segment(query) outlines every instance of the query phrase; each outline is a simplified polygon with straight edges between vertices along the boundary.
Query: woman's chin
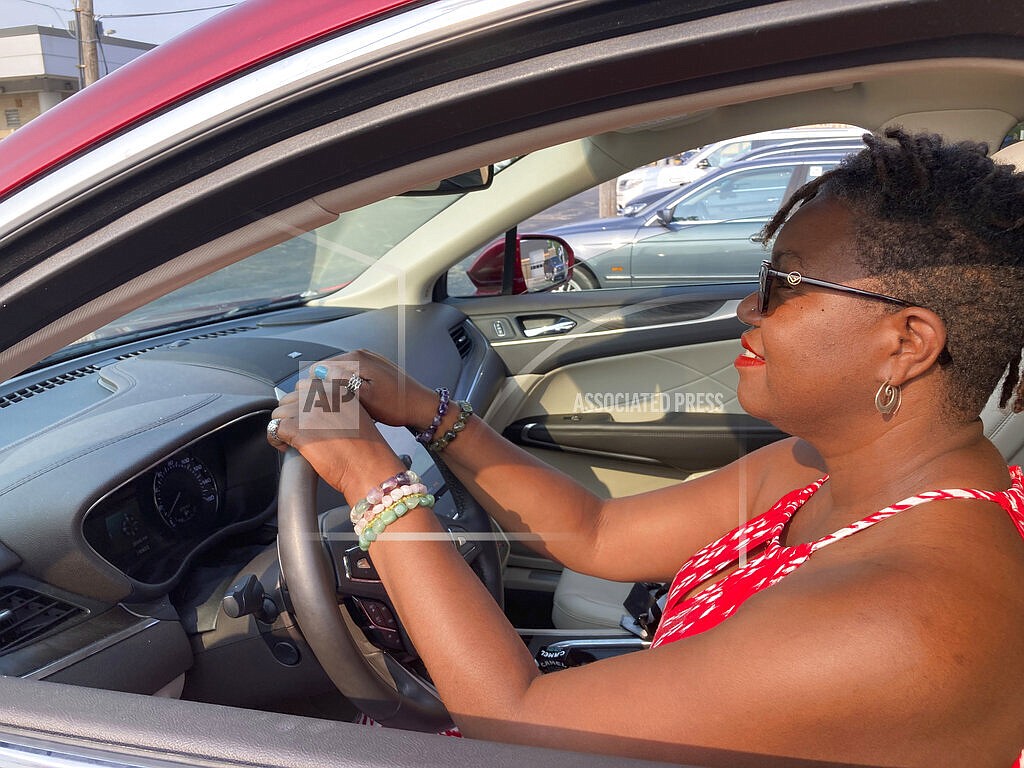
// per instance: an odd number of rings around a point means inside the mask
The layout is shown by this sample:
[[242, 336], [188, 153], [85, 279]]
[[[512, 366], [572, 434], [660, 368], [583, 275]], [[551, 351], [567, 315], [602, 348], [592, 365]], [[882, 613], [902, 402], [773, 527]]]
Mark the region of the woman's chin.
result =
[[789, 423], [784, 414], [780, 413], [778, 408], [772, 408], [770, 403], [766, 402], [765, 399], [745, 396], [741, 389], [737, 394], [738, 401], [743, 411], [750, 416], [765, 421], [786, 434], [795, 434], [792, 430], [795, 425]]
[[763, 400], [756, 398], [744, 393], [742, 385], [737, 391], [737, 399], [744, 412], [751, 416], [765, 420], [770, 420], [768, 411]]

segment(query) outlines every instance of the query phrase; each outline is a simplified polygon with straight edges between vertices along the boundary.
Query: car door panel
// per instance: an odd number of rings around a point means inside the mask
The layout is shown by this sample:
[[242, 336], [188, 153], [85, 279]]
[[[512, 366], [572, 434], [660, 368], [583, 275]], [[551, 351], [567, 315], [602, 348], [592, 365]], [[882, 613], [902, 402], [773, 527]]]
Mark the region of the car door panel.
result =
[[[713, 470], [730, 462], [747, 452], [779, 439], [777, 430], [762, 421], [744, 414], [662, 412], [655, 420], [623, 424], [608, 413], [580, 414], [554, 414], [546, 417], [523, 419], [506, 427], [504, 435], [516, 443], [592, 456], [606, 456], [645, 463], [660, 462], [691, 473]], [[653, 402], [659, 407], [657, 398], [643, 402]]]
[[[471, 299], [457, 303], [505, 363], [509, 375], [483, 416], [489, 424], [532, 455], [570, 476], [597, 495], [606, 498], [627, 496], [670, 486], [732, 461], [747, 450], [783, 436], [778, 430], [743, 413], [736, 396], [738, 375], [732, 363], [741, 348], [736, 339], [746, 327], [735, 316], [740, 299], [754, 289], [752, 283], [726, 285], [585, 291]], [[561, 566], [537, 556], [520, 543], [513, 541], [504, 579], [512, 588], [553, 591]], [[558, 320], [572, 320], [576, 324], [563, 334], [526, 338], [524, 329]]]
[[[739, 300], [754, 289], [754, 284], [691, 286], [643, 289], [600, 290], [449, 300], [469, 317], [490, 343], [513, 375], [544, 374], [571, 363], [713, 340], [736, 339], [745, 327], [736, 317], [735, 307]], [[563, 333], [528, 337], [526, 331], [534, 327], [549, 325], [560, 320], [572, 320], [576, 325]], [[496, 330], [495, 321], [503, 326], [500, 333]]]
[[587, 478], [589, 488], [603, 497], [616, 497], [657, 488], [727, 464], [746, 452], [784, 436], [777, 429], [743, 413], [736, 396], [737, 374], [732, 363], [740, 348], [734, 340], [693, 344], [600, 358], [565, 366], [530, 382], [516, 411], [503, 430], [506, 437], [579, 479]]
[[386, 765], [395, 768], [440, 768], [456, 765], [529, 765], [544, 768], [618, 767], [653, 768], [664, 763], [540, 748], [510, 754], [508, 745], [479, 739], [455, 739], [391, 728], [371, 728], [331, 720], [102, 690], [0, 676], [0, 698], [5, 705], [0, 713], [0, 761], [4, 765], [74, 768], [93, 766], [146, 766], [152, 768], [201, 765], [210, 768], [274, 766], [293, 768], [368, 768]]
[[[783, 436], [775, 429], [742, 413], [736, 396], [737, 374], [732, 362], [741, 349], [736, 340], [745, 327], [735, 316], [739, 300], [753, 286], [738, 283], [730, 286], [685, 287], [646, 290], [580, 292], [485, 299], [459, 304], [505, 362], [511, 376], [486, 416], [491, 425], [528, 450], [580, 479], [601, 496], [612, 497], [663, 486], [727, 463], [745, 451]], [[535, 317], [573, 319], [577, 324], [565, 334], [529, 339], [522, 335], [522, 324]], [[505, 338], [494, 338], [493, 325], [497, 317], [507, 326]]]

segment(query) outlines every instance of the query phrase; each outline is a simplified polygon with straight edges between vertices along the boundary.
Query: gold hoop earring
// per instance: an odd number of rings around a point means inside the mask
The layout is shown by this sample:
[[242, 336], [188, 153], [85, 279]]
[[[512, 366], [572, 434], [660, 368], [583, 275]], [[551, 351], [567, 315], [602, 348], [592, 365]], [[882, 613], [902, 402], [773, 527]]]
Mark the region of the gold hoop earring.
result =
[[884, 416], [891, 415], [895, 415], [901, 405], [902, 393], [899, 385], [892, 385], [888, 380], [881, 385], [876, 394], [874, 402], [877, 410]]

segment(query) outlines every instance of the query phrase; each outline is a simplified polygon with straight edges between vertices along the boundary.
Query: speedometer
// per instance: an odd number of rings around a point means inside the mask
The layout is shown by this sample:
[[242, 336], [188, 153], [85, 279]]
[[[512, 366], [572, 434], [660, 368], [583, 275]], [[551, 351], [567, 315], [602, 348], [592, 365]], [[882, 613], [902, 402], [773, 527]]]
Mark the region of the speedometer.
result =
[[188, 528], [212, 522], [219, 506], [219, 492], [215, 476], [206, 464], [194, 456], [187, 454], [166, 460], [155, 472], [153, 478], [153, 497], [155, 508], [165, 523], [172, 529]]

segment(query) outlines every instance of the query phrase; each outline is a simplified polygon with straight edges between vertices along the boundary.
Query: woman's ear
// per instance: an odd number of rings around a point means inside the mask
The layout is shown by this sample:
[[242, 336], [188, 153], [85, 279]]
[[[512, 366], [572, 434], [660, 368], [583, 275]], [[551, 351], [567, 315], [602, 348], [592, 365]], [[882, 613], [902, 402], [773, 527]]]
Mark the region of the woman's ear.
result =
[[944, 321], [934, 312], [925, 308], [913, 306], [900, 311], [890, 316], [893, 331], [898, 339], [892, 359], [891, 383], [898, 385], [924, 373], [933, 366], [946, 347], [947, 335]]

